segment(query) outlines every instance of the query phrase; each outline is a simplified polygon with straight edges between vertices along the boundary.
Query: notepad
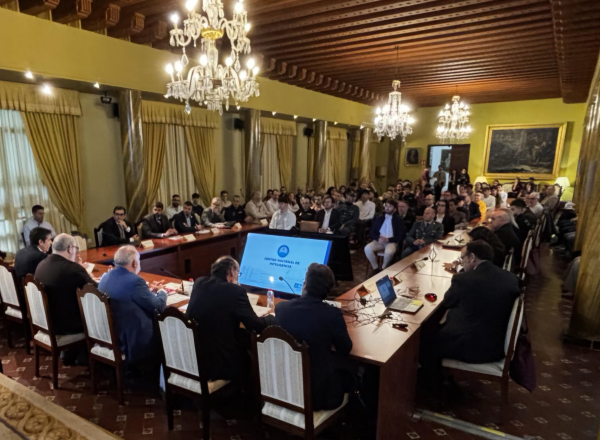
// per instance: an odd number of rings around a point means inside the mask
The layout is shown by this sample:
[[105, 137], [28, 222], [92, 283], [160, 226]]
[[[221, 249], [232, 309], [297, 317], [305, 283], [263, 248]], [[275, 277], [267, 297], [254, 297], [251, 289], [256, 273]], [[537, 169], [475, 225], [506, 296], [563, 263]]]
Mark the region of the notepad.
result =
[[181, 285], [180, 283], [170, 282], [171, 283], [167, 283], [164, 287], [166, 290], [170, 290], [173, 291], [181, 289]]
[[269, 224], [267, 220], [265, 219], [261, 219], [260, 224], [264, 226], [267, 226]]
[[196, 239], [193, 234], [187, 234], [189, 235], [185, 235], [184, 238], [185, 239], [188, 241], [192, 241], [196, 240]]
[[242, 225], [238, 222], [239, 223], [235, 223], [233, 226], [234, 229], [241, 229], [242, 227]]
[[414, 264], [414, 265], [417, 270], [418, 271], [425, 267], [426, 265], [427, 264], [423, 261], [416, 261]]
[[259, 295], [248, 293], [247, 294], [249, 299], [252, 306], [256, 306], [258, 302], [259, 298]]
[[86, 267], [85, 268], [88, 273], [89, 274], [91, 275], [94, 269], [95, 265], [96, 264], [90, 263], [86, 263]]
[[269, 313], [270, 309], [268, 307], [264, 307], [256, 305], [253, 305], [252, 307], [257, 316], [261, 317], [264, 316]]
[[368, 291], [370, 293], [377, 291], [377, 288], [376, 283], [372, 283], [366, 284], [367, 283], [363, 284], [364, 289]]
[[210, 230], [200, 230], [195, 232], [197, 234], [206, 234], [210, 233]]
[[213, 234], [217, 234], [221, 232], [219, 228], [211, 228], [210, 230]]
[[144, 248], [149, 248], [154, 247], [154, 245], [153, 240], [146, 240], [141, 242], [141, 246]]
[[167, 306], [169, 306], [176, 303], [189, 300], [189, 297], [186, 296], [181, 294], [172, 294], [167, 297]]
[[169, 240], [177, 241], [182, 239], [182, 237], [178, 236], [171, 236], [173, 237], [168, 237]]

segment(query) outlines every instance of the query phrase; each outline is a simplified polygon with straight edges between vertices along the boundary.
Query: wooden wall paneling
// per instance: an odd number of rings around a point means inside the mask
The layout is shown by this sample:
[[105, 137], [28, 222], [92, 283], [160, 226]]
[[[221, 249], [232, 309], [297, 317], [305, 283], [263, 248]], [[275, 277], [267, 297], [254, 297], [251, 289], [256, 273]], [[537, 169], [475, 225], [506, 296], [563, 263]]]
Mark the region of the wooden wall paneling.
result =
[[53, 10], [52, 15], [53, 21], [63, 24], [67, 24], [87, 18], [91, 14], [92, 8], [92, 0], [61, 0], [57, 7]]

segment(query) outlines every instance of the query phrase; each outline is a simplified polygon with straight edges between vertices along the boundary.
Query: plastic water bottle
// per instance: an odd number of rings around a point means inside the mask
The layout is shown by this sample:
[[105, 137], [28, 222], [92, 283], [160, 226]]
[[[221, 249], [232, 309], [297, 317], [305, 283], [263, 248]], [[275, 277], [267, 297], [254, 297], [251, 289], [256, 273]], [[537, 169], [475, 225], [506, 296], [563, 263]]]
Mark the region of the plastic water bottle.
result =
[[268, 290], [267, 293], [267, 306], [270, 310], [271, 309], [274, 307], [274, 293], [272, 290]]

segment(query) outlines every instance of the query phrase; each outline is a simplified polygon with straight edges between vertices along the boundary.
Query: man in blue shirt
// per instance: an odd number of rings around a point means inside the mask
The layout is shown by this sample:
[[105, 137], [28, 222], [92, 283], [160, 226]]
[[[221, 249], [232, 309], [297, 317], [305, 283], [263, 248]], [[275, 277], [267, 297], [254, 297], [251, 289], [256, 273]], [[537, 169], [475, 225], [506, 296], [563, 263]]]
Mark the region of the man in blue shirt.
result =
[[117, 250], [114, 259], [115, 268], [103, 276], [98, 287], [100, 291], [107, 294], [110, 298], [111, 309], [117, 333], [121, 350], [128, 364], [156, 363], [160, 361], [160, 341], [155, 336], [153, 330], [153, 318], [155, 311], [161, 312], [166, 308], [167, 294], [162, 288], [162, 284], [154, 283], [149, 286], [138, 274], [140, 270], [140, 255], [134, 246], [126, 245]]

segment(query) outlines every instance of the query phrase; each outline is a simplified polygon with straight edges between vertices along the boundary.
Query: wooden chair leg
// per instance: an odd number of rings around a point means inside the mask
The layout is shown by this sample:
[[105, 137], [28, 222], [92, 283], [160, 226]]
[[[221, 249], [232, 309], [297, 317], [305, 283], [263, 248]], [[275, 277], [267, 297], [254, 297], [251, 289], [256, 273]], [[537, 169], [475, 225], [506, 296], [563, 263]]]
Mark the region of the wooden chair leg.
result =
[[168, 423], [168, 428], [171, 432], [173, 430], [174, 426], [173, 406], [172, 404], [173, 398], [168, 384], [166, 384], [165, 391], [165, 404], [167, 413]]
[[95, 396], [97, 395], [97, 389], [95, 361], [90, 357], [89, 360], [89, 367], [90, 373], [91, 385], [92, 391]]
[[203, 440], [210, 440], [210, 409], [211, 411], [209, 397], [204, 397], [203, 395], [202, 402], [202, 408], [203, 430], [202, 428], [203, 436]]
[[124, 405], [123, 385], [123, 369], [122, 364], [117, 364], [116, 367], [117, 389], [118, 394], [118, 398], [120, 405]]
[[35, 365], [35, 377], [40, 377], [39, 370], [39, 349], [38, 345], [34, 343], [34, 355], [35, 361], [34, 359]]
[[60, 355], [60, 350], [56, 350], [52, 352], [53, 378], [53, 385], [55, 390], [59, 389], [58, 388], [58, 362]]

